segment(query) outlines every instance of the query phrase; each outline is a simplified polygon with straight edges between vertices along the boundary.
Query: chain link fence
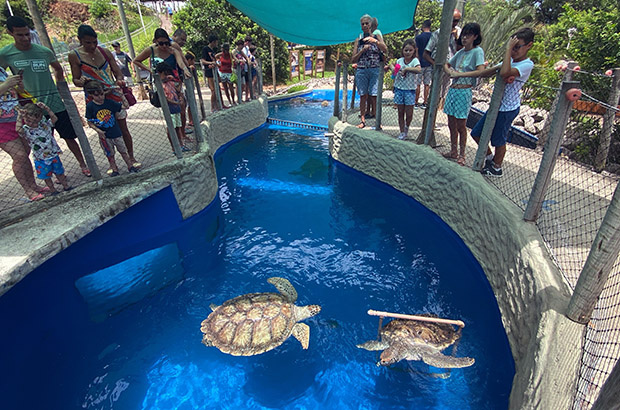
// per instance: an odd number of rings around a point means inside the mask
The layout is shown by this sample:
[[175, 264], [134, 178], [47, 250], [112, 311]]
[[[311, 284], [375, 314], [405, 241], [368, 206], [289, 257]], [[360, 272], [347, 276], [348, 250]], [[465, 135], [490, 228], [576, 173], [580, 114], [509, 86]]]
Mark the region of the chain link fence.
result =
[[[487, 180], [524, 211], [524, 218], [535, 222], [554, 259], [570, 287], [574, 289], [620, 179], [620, 112], [618, 108], [620, 71], [616, 69], [612, 76], [580, 71], [573, 63], [564, 68], [564, 72], [535, 66], [530, 79], [519, 92], [507, 91], [517, 79], [481, 78], [472, 86], [442, 86], [439, 92], [434, 122], [424, 116], [431, 107], [419, 107], [420, 95], [414, 99], [409, 118], [396, 103], [390, 72], [378, 79], [377, 108], [366, 107], [365, 128], [377, 129], [392, 137], [424, 144], [426, 133], [432, 137], [427, 142], [446, 158], [479, 171], [495, 165], [496, 159], [468, 137], [497, 138], [492, 131], [494, 125], [507, 127], [507, 141], [504, 160], [501, 164], [501, 179], [489, 174]], [[620, 258], [614, 265], [587, 327], [578, 385], [574, 400], [574, 409], [588, 409], [594, 404], [599, 392], [620, 356]], [[340, 118], [352, 125], [361, 127], [361, 113], [354, 100], [341, 108]], [[488, 130], [475, 126], [485, 113], [490, 124]], [[346, 73], [354, 77], [356, 71], [344, 64], [343, 83], [348, 84]], [[464, 150], [460, 126], [464, 116], [466, 125], [466, 144]], [[518, 100], [522, 103], [516, 115], [506, 115]], [[426, 129], [426, 122], [434, 124], [432, 130]]]
[[[130, 88], [137, 102], [126, 110], [127, 119], [118, 121], [124, 134], [122, 138], [130, 157], [129, 164], [124, 160], [116, 148], [113, 156], [109, 140], [100, 138], [96, 130], [88, 126], [86, 115], [86, 99], [82, 89], [69, 89], [66, 82], [58, 84], [58, 90], [52, 90], [48, 93], [28, 96], [24, 103], [31, 98], [38, 100], [46, 95], [59, 93], [65, 103], [67, 115], [61, 117], [56, 126], [61, 127], [71, 121], [78, 138], [67, 142], [54, 132], [55, 139], [62, 152], [60, 156], [69, 185], [73, 188], [100, 178], [110, 178], [148, 168], [161, 163], [191, 155], [197, 151], [202, 129], [192, 126], [203, 120], [207, 113], [211, 113], [210, 96], [208, 89], [200, 84], [198, 74], [194, 68], [193, 78], [185, 79], [183, 87], [177, 87], [177, 97], [181, 97], [181, 111], [174, 120], [169, 109], [175, 105], [168, 104], [160, 76], [156, 74]], [[0, 152], [0, 212], [8, 212], [13, 208], [50, 195], [36, 174], [30, 155], [30, 148], [19, 139]], [[258, 69], [256, 86], [250, 91], [254, 94], [246, 98], [255, 97], [262, 92], [262, 77]], [[51, 178], [60, 193], [64, 190], [55, 176]], [[111, 158], [115, 159], [116, 167], [110, 162]]]

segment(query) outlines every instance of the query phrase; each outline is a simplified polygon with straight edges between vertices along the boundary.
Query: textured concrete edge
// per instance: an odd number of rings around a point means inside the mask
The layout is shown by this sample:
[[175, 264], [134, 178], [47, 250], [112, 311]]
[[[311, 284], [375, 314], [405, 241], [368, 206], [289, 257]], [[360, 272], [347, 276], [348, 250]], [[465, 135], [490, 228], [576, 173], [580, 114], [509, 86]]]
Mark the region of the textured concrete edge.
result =
[[329, 141], [330, 154], [336, 160], [390, 185], [415, 199], [442, 218], [464, 241], [481, 265], [495, 294], [516, 364], [516, 371], [510, 399], [510, 408], [570, 408], [575, 393], [582, 348], [584, 327], [569, 320], [563, 315], [570, 297], [570, 291], [548, 253], [535, 226], [522, 220], [522, 211], [484, 180], [481, 175], [444, 159], [429, 147], [396, 140], [377, 131], [361, 130], [343, 123], [334, 116], [329, 122], [329, 128], [333, 135]]
[[183, 219], [188, 218], [204, 209], [214, 200], [218, 186], [213, 154], [220, 146], [247, 132], [264, 124], [268, 111], [266, 98], [262, 97], [255, 101], [212, 115], [201, 124], [206, 141], [200, 145], [198, 153], [190, 157], [154, 166], [137, 174], [130, 174], [82, 185], [67, 193], [38, 202], [28, 204], [0, 215], [0, 274], [0, 296], [41, 264], [123, 211], [166, 187], [171, 186]]

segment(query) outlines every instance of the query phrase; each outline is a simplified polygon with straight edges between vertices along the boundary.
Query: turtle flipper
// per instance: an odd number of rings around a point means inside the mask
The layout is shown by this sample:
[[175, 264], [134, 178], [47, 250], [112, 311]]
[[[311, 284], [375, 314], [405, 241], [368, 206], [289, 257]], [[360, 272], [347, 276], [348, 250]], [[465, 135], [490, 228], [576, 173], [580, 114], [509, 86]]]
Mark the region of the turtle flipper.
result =
[[366, 343], [355, 345], [359, 348], [371, 351], [375, 351], [382, 350], [386, 349], [389, 345], [387, 343], [380, 341], [375, 340], [371, 340], [371, 341], [364, 342]]
[[287, 300], [293, 303], [297, 300], [298, 295], [295, 289], [291, 283], [287, 279], [279, 277], [271, 277], [266, 281], [276, 287], [279, 292], [287, 298]]
[[432, 353], [424, 352], [421, 356], [423, 362], [429, 365], [440, 368], [462, 368], [471, 366], [475, 363], [475, 359], [467, 357], [459, 357], [447, 356], [440, 353]]
[[202, 342], [204, 345], [208, 347], [213, 346], [213, 345], [212, 341], [208, 338], [206, 334], [204, 336], [203, 334]]
[[219, 306], [220, 305], [216, 305], [213, 303], [209, 305], [210, 309], [213, 311], [215, 311]]
[[302, 349], [307, 349], [309, 345], [309, 334], [310, 330], [309, 326], [303, 323], [296, 323], [293, 327], [291, 332], [294, 337], [302, 344]]

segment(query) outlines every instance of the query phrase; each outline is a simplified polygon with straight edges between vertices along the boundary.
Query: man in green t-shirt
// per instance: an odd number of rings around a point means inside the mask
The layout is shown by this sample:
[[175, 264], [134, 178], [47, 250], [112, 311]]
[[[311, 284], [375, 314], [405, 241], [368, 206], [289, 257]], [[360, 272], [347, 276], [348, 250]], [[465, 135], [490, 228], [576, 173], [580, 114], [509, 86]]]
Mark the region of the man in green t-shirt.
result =
[[16, 16], [11, 16], [6, 21], [8, 32], [14, 39], [14, 43], [0, 49], [0, 64], [3, 68], [10, 67], [14, 75], [21, 74], [23, 78], [23, 83], [25, 90], [38, 100], [46, 104], [58, 118], [55, 129], [74, 155], [78, 162], [84, 175], [91, 176], [77, 141], [77, 137], [63, 102], [53, 81], [49, 67], [53, 68], [57, 82], [65, 82], [64, 73], [62, 67], [51, 50], [40, 45], [31, 43], [31, 33], [26, 21]]

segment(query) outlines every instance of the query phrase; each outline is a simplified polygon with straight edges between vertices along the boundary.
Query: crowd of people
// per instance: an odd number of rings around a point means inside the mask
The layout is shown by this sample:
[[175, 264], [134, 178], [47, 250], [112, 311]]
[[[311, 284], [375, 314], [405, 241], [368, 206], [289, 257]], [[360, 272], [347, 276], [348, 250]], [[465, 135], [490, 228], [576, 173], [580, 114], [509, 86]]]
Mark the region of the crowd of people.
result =
[[[58, 194], [51, 177], [66, 190], [71, 190], [60, 156], [61, 151], [54, 137], [55, 133], [63, 140], [76, 159], [84, 176], [92, 177], [78, 142], [76, 131], [58, 91], [57, 84], [65, 81], [63, 68], [51, 50], [32, 41], [32, 31], [23, 18], [12, 16], [7, 19], [7, 28], [15, 43], [0, 49], [0, 148], [11, 157], [13, 174], [30, 201], [37, 201], [50, 194]], [[121, 48], [118, 42], [112, 42], [113, 52], [99, 45], [96, 32], [90, 25], [80, 25], [77, 34], [79, 46], [68, 54], [73, 84], [83, 89], [86, 106], [85, 115], [88, 127], [97, 133], [101, 148], [109, 164], [108, 175], [114, 177], [121, 173], [114, 155], [119, 153], [130, 173], [139, 172], [142, 165], [136, 158], [132, 136], [127, 124], [127, 109], [136, 101], [129, 86], [133, 84], [131, 66], [139, 81], [150, 81], [152, 71], [160, 76], [174, 126], [182, 151], [189, 151], [187, 144], [193, 123], [183, 91], [183, 79], [192, 77], [191, 71], [195, 58], [192, 53], [183, 54], [182, 48], [188, 38], [184, 30], [177, 30], [171, 38], [161, 27], [154, 32], [153, 43], [132, 60]], [[44, 181], [45, 186], [39, 186], [34, 178]], [[29, 157], [32, 152], [34, 168]], [[150, 60], [149, 67], [142, 62]]]
[[[453, 14], [452, 27], [449, 38], [447, 59], [444, 65], [440, 95], [440, 105], [447, 116], [450, 136], [450, 151], [443, 156], [465, 166], [465, 152], [468, 135], [466, 123], [472, 104], [472, 92], [479, 78], [495, 76], [498, 72], [505, 82], [505, 89], [498, 115], [491, 137], [491, 144], [495, 149], [494, 153], [488, 146], [485, 165], [481, 171], [483, 175], [498, 176], [503, 175], [502, 164], [506, 151], [507, 138], [512, 122], [519, 113], [520, 105], [519, 91], [528, 79], [534, 63], [526, 56], [534, 41], [534, 31], [528, 27], [521, 28], [509, 38], [501, 64], [489, 67], [485, 61], [484, 52], [480, 46], [482, 39], [481, 26], [473, 21], [460, 28], [461, 12], [456, 9]], [[390, 70], [394, 81], [394, 103], [398, 109], [399, 139], [407, 138], [415, 107], [427, 108], [429, 94], [439, 38], [439, 30], [432, 32], [430, 19], [422, 23], [422, 32], [413, 39], [406, 39], [403, 43], [400, 57], [392, 64], [387, 63], [387, 48], [378, 27], [377, 19], [365, 14], [360, 20], [362, 33], [355, 40], [351, 59], [356, 70], [355, 81], [360, 98], [360, 128], [365, 128], [367, 119], [375, 116], [378, 79], [385, 69]], [[471, 137], [478, 143], [486, 117], [486, 113], [471, 130]]]
[[219, 38], [215, 35], [209, 35], [208, 40], [208, 45], [203, 48], [200, 61], [203, 68], [207, 85], [211, 92], [211, 103], [212, 111], [218, 110], [216, 86], [220, 86], [228, 101], [228, 106], [222, 100], [222, 108], [226, 109], [241, 102], [236, 100], [235, 90], [237, 81], [237, 66], [241, 75], [240, 83], [242, 91], [241, 99], [245, 93], [245, 101], [251, 101], [252, 95], [257, 96], [257, 47], [253, 44], [251, 36], [246, 36], [244, 40], [240, 39], [235, 42], [235, 47], [231, 50], [230, 43], [224, 43], [219, 47]]

